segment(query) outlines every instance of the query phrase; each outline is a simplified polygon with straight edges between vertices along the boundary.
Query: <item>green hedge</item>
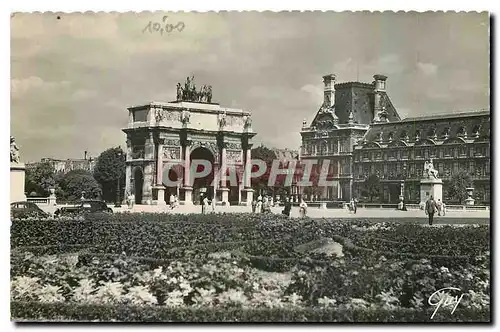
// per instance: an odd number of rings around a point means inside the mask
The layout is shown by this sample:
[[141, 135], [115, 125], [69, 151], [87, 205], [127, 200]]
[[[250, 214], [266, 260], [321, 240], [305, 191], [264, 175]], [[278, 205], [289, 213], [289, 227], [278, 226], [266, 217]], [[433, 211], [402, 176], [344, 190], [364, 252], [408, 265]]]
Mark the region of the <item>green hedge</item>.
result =
[[54, 304], [47, 304], [36, 302], [11, 302], [11, 319], [24, 321], [57, 320], [61, 317], [68, 320], [77, 321], [96, 321], [106, 322], [110, 321], [127, 322], [266, 322], [330, 322], [373, 323], [420, 322], [435, 323], [454, 322], [487, 323], [491, 322], [490, 310], [477, 310], [457, 309], [452, 316], [448, 310], [439, 310], [433, 319], [430, 319], [433, 309], [418, 310], [410, 309], [385, 310], [377, 309], [346, 309], [342, 308], [320, 309], [313, 308], [299, 309], [260, 309], [220, 308], [203, 308], [197, 309], [185, 308], [148, 307], [101, 305], [80, 305], [60, 303]]

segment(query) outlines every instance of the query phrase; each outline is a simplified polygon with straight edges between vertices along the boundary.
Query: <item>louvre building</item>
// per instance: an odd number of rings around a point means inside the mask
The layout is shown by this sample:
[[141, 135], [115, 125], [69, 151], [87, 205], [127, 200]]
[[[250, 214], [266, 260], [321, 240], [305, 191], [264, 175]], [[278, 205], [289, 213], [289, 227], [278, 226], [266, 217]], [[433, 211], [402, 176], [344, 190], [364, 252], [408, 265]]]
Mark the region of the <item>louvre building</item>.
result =
[[377, 174], [382, 188], [379, 200], [384, 203], [397, 203], [402, 192], [407, 203], [418, 203], [420, 199], [419, 184], [423, 173], [425, 161], [432, 159], [435, 168], [439, 172], [438, 177], [444, 180], [443, 197], [445, 202], [451, 202], [448, 192], [450, 177], [460, 170], [466, 170], [472, 177], [476, 204], [490, 205], [490, 110], [455, 112], [449, 114], [401, 119], [386, 91], [387, 76], [375, 75], [371, 84], [357, 82], [335, 83], [335, 75], [323, 76], [324, 82], [324, 101], [310, 126], [304, 121], [301, 132], [302, 140], [300, 160], [314, 159], [322, 162], [329, 160], [329, 179], [333, 180], [334, 185], [319, 189], [319, 194], [314, 197], [304, 197], [308, 199], [339, 201], [345, 201], [353, 197], [362, 197], [364, 181], [372, 174]]

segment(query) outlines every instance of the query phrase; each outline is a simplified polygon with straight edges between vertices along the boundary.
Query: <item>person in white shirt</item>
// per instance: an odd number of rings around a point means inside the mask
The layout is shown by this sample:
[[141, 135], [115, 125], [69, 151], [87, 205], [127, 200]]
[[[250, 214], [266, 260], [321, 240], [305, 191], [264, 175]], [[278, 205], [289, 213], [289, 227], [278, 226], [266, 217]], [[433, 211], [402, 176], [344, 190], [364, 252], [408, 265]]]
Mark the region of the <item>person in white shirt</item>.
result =
[[209, 205], [209, 201], [207, 196], [205, 196], [203, 200], [203, 213], [207, 213], [208, 211]]
[[174, 209], [175, 205], [175, 198], [173, 194], [171, 194], [169, 200], [171, 210], [172, 209]]
[[262, 211], [262, 199], [260, 195], [257, 201], [255, 212], [256, 213], [261, 213]]
[[299, 214], [301, 218], [304, 218], [306, 216], [307, 212], [307, 205], [303, 199], [301, 199], [301, 202], [299, 206]]

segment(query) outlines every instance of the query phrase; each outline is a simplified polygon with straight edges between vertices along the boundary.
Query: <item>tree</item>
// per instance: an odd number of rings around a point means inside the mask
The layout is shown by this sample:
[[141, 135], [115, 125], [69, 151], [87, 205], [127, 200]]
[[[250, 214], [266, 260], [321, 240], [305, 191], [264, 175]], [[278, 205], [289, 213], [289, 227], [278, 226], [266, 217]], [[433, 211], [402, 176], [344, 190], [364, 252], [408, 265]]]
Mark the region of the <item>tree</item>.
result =
[[472, 179], [469, 173], [465, 171], [461, 170], [453, 175], [450, 180], [449, 184], [448, 193], [449, 197], [456, 200], [460, 203], [463, 203], [468, 196], [466, 189], [472, 186]]
[[55, 178], [55, 170], [52, 164], [48, 162], [43, 162], [38, 164], [34, 167], [26, 169], [25, 182], [25, 191], [31, 194], [34, 192], [38, 195], [43, 196], [49, 196], [49, 188], [54, 188], [56, 183]]
[[374, 197], [380, 196], [381, 188], [381, 184], [379, 178], [376, 174], [371, 174], [364, 182], [363, 191], [365, 192], [370, 199], [370, 202], [372, 202]]
[[120, 147], [108, 149], [100, 154], [98, 158], [95, 166], [93, 175], [96, 180], [101, 186], [103, 199], [106, 201], [114, 201], [116, 198], [116, 192], [118, 183], [118, 179], [120, 179], [120, 201], [123, 197], [125, 185], [125, 172], [126, 166], [125, 162], [126, 158], [125, 154]]
[[[256, 159], [263, 160], [266, 164], [266, 169], [265, 173], [261, 176], [257, 178], [252, 178], [251, 180], [252, 186], [259, 191], [264, 189], [264, 190], [268, 188], [268, 183], [272, 165], [273, 162], [277, 157], [274, 151], [262, 145], [252, 149], [251, 153], [252, 159]], [[252, 168], [252, 172], [256, 172], [258, 167], [255, 164]]]
[[83, 190], [85, 193], [85, 198], [91, 199], [94, 198], [98, 198], [101, 194], [101, 189], [99, 185], [91, 173], [85, 170], [72, 170], [62, 176], [56, 188], [56, 193], [57, 197], [64, 201], [77, 201], [81, 196]]

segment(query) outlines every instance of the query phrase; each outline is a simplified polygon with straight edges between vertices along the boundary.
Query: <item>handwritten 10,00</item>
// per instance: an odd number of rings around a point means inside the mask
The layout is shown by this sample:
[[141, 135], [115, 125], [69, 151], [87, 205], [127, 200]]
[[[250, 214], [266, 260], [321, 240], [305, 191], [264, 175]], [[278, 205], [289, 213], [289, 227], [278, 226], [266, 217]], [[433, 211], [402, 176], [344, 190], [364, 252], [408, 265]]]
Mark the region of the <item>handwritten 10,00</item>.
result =
[[147, 32], [151, 33], [155, 32], [159, 32], [162, 36], [165, 33], [169, 34], [170, 33], [174, 31], [181, 32], [185, 28], [185, 24], [181, 21], [174, 24], [170, 23], [167, 23], [168, 17], [169, 16], [164, 16], [161, 23], [149, 21], [149, 22], [143, 30], [143, 33]]

